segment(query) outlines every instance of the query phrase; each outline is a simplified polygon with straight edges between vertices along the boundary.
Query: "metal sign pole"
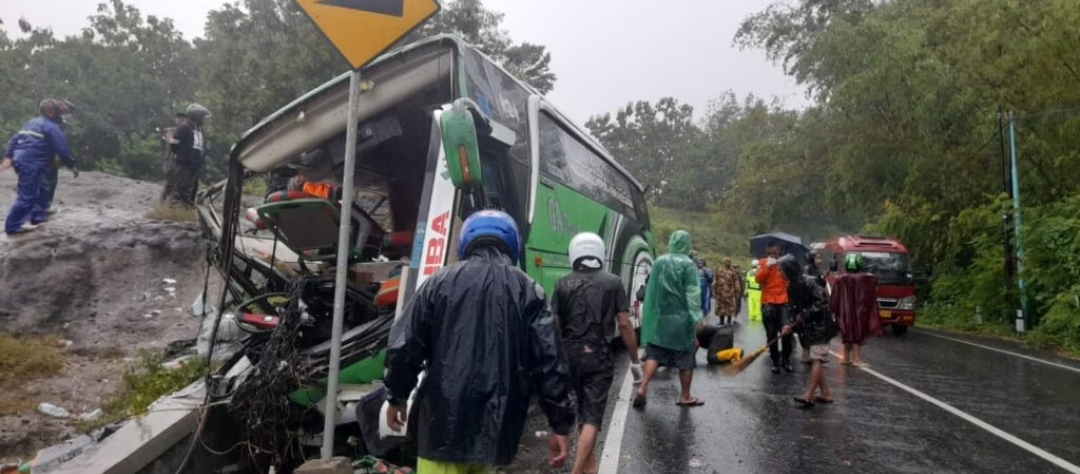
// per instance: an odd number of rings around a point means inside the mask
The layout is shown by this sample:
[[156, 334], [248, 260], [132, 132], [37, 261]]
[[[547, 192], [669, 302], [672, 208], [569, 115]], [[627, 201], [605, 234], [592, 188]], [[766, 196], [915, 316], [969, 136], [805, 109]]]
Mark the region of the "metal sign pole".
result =
[[338, 241], [336, 274], [329, 370], [325, 400], [323, 441], [321, 449], [321, 457], [328, 460], [333, 456], [334, 434], [337, 422], [337, 407], [342, 337], [349, 254], [351, 246], [349, 240], [352, 204], [354, 192], [354, 178], [360, 91], [360, 70], [354, 70], [350, 76], [349, 101], [347, 121], [346, 143]]

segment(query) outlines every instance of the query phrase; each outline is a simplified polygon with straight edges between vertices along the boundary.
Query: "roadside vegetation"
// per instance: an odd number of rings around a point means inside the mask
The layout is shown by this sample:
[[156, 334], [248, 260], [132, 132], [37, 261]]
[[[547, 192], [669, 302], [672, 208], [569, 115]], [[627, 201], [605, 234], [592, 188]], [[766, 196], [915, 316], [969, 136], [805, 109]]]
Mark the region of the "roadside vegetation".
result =
[[64, 344], [61, 339], [53, 336], [25, 336], [0, 334], [0, 387], [4, 387], [4, 396], [0, 398], [0, 416], [35, 408], [37, 401], [31, 394], [25, 392], [29, 382], [50, 377], [59, 373], [63, 367]]
[[119, 390], [105, 401], [103, 408], [105, 416], [98, 420], [85, 423], [80, 427], [85, 430], [94, 428], [147, 413], [149, 406], [162, 397], [180, 390], [196, 381], [205, 374], [205, 361], [197, 357], [182, 361], [174, 366], [166, 366], [164, 356], [158, 353], [142, 350], [131, 364], [124, 370]]

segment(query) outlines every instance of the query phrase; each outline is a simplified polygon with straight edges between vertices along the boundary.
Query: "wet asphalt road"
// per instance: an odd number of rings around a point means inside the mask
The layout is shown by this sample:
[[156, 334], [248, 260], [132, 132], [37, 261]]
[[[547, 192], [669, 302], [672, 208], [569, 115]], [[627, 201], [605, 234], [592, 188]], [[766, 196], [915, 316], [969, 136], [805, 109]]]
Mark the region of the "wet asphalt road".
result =
[[[728, 377], [705, 363], [704, 351], [699, 351], [692, 394], [707, 401], [703, 407], [681, 408], [674, 405], [678, 395], [677, 372], [662, 369], [650, 386], [649, 403], [644, 410], [627, 409], [617, 468], [619, 474], [674, 473], [781, 473], [882, 472], [939, 473], [1010, 472], [1041, 473], [1080, 472], [1080, 364], [1009, 344], [915, 329], [902, 338], [889, 335], [871, 340], [863, 352], [871, 370], [841, 366], [834, 355], [825, 369], [836, 403], [802, 410], [791, 399], [805, 389], [808, 368], [795, 360], [796, 373], [772, 375], [767, 353], [737, 377]], [[742, 317], [736, 333], [736, 346], [751, 352], [766, 340], [763, 327]], [[877, 376], [884, 376], [991, 426], [989, 430]], [[628, 361], [624, 353], [609, 402], [609, 419], [621, 416], [615, 406]], [[977, 343], [1063, 365], [1055, 366], [947, 339], [943, 337]], [[1012, 442], [992, 433], [994, 428], [1013, 438]], [[1065, 463], [1064, 467], [1047, 459], [1056, 457]], [[839, 340], [834, 341], [833, 351], [840, 352]]]

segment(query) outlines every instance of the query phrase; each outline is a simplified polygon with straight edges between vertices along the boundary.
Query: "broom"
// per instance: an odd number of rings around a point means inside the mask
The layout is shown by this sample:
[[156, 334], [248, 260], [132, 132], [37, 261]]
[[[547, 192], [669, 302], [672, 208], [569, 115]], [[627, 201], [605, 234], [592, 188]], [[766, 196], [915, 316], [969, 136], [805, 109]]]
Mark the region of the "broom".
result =
[[742, 358], [724, 370], [724, 374], [728, 376], [733, 376], [738, 374], [744, 370], [763, 354], [767, 351], [769, 346], [777, 342], [782, 336], [780, 335], [771, 340], [751, 354]]

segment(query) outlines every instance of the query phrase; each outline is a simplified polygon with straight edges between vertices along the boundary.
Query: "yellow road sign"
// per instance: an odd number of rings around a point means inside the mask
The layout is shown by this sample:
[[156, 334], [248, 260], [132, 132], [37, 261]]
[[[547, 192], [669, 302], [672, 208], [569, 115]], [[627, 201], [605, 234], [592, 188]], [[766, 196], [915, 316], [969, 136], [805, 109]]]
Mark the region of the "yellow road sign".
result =
[[396, 41], [410, 32], [440, 10], [440, 3], [436, 0], [294, 0], [334, 46], [345, 58], [353, 70], [358, 70], [392, 46]]

